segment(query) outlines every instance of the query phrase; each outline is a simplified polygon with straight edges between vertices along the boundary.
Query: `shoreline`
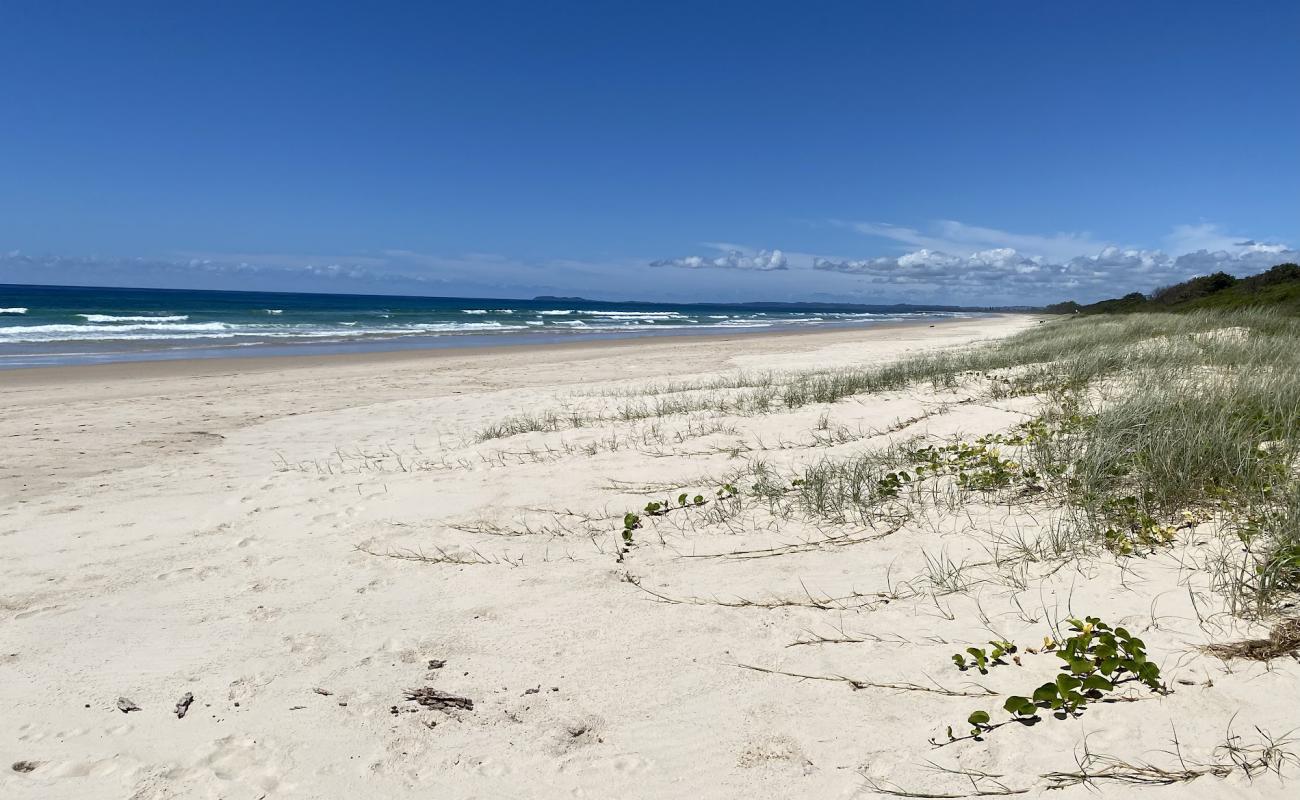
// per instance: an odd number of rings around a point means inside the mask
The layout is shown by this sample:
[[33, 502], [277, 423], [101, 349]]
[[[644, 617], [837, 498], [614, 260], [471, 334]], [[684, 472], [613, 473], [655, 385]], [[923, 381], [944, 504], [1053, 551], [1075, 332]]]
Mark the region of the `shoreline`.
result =
[[814, 329], [791, 329], [745, 332], [589, 336], [569, 341], [498, 344], [491, 343], [399, 348], [341, 352], [268, 355], [233, 353], [217, 356], [124, 360], [110, 362], [0, 367], [0, 388], [115, 379], [159, 379], [173, 377], [197, 377], [210, 374], [247, 373], [332, 367], [362, 367], [373, 364], [404, 365], [422, 361], [438, 362], [453, 359], [531, 353], [545, 355], [598, 350], [715, 343], [728, 346], [747, 341], [772, 341], [824, 337], [828, 340], [878, 331], [920, 328], [945, 329], [966, 324], [1023, 317], [1044, 318], [1044, 314], [999, 312], [969, 318], [888, 322]]
[[[533, 345], [262, 358], [208, 359], [78, 365], [0, 371], [0, 439], [8, 442], [11, 459], [0, 467], [0, 497], [40, 495], [70, 482], [149, 465], [164, 456], [205, 454], [231, 434], [292, 416], [346, 412], [361, 406], [478, 396], [505, 397], [531, 394], [554, 398], [574, 387], [629, 380], [674, 377], [740, 367], [756, 371], [806, 368], [811, 354], [829, 353], [837, 360], [859, 351], [892, 357], [908, 350], [935, 348], [979, 338], [986, 333], [1030, 326], [1034, 317], [1009, 316], [939, 322], [932, 328], [904, 322], [865, 329], [751, 333], [728, 336], [654, 337]], [[530, 410], [527, 402], [508, 413]]]
[[144, 289], [98, 290], [75, 287], [37, 287], [12, 291], [1, 302], [13, 315], [0, 314], [0, 370], [133, 361], [251, 358], [413, 350], [453, 349], [619, 339], [855, 328], [890, 322], [914, 322], [979, 317], [991, 310], [823, 304], [609, 303], [573, 298], [509, 299], [392, 297], [383, 302], [374, 297], [347, 295], [266, 295], [258, 293], [162, 292]]

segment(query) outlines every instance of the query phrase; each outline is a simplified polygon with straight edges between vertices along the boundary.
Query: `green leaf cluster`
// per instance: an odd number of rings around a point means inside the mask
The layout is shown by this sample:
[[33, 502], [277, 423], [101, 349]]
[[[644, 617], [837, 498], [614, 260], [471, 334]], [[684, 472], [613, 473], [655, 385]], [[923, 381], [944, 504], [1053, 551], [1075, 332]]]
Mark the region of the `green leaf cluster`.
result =
[[1145, 510], [1147, 498], [1139, 498], [1134, 494], [1109, 500], [1103, 507], [1103, 515], [1113, 522], [1102, 532], [1107, 548], [1118, 555], [1129, 555], [1153, 552], [1159, 547], [1171, 544], [1176, 536], [1176, 528], [1162, 523]]
[[973, 667], [983, 674], [987, 674], [989, 667], [1005, 665], [1004, 656], [1017, 653], [1018, 648], [1013, 642], [993, 640], [988, 643], [992, 646], [991, 650], [973, 647], [967, 648], [965, 653], [970, 656], [969, 662], [962, 653], [952, 655], [952, 659], [959, 669], [963, 671]]
[[641, 527], [641, 520], [640, 516], [631, 512], [624, 514], [622, 537], [625, 548], [630, 547], [633, 542], [633, 531]]
[[[1159, 666], [1148, 659], [1144, 642], [1122, 627], [1112, 627], [1095, 616], [1068, 621], [1073, 634], [1054, 652], [1064, 663], [1055, 679], [1042, 684], [1028, 697], [1015, 695], [1008, 698], [1002, 706], [1011, 718], [1008, 722], [1030, 723], [1039, 720], [1039, 710], [1049, 710], [1057, 717], [1063, 719], [1080, 714], [1090, 702], [1101, 700], [1122, 682], [1139, 682], [1158, 694], [1169, 691], [1161, 681]], [[961, 670], [974, 666], [982, 673], [996, 663], [997, 648], [990, 654], [978, 648], [967, 648], [973, 659], [968, 663], [960, 653], [952, 657]], [[972, 725], [971, 737], [996, 728], [987, 712], [978, 709], [967, 720]], [[1003, 654], [1015, 651], [1001, 648]], [[995, 645], [1011, 644], [991, 641]]]

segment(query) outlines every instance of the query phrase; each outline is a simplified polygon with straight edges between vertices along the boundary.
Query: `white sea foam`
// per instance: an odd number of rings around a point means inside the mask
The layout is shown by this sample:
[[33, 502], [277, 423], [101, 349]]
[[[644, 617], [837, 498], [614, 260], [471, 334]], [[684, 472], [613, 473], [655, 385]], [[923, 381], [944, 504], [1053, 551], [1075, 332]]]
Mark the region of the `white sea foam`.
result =
[[[255, 346], [261, 343], [298, 341], [318, 343], [425, 336], [488, 336], [507, 333], [583, 335], [606, 334], [642, 335], [657, 332], [696, 331], [722, 333], [730, 331], [893, 321], [914, 318], [961, 317], [967, 315], [944, 313], [790, 312], [770, 313], [739, 310], [722, 314], [705, 314], [694, 311], [549, 309], [541, 310], [521, 309], [451, 309], [416, 315], [404, 311], [391, 320], [391, 308], [342, 312], [353, 320], [342, 320], [332, 313], [311, 323], [277, 319], [283, 309], [251, 309], [266, 314], [256, 321], [194, 322], [189, 315], [170, 313], [79, 314], [82, 324], [30, 324], [40, 319], [12, 317], [0, 326], [0, 345], [48, 345], [50, 350], [93, 350], [95, 342], [141, 342], [153, 347], [174, 348]], [[27, 314], [28, 308], [0, 308], [0, 314]], [[454, 321], [456, 312], [471, 316], [470, 320]]]
[[144, 322], [153, 323], [176, 322], [183, 322], [189, 319], [188, 315], [132, 316], [121, 316], [97, 314], [77, 314], [91, 323], [123, 323]]
[[235, 327], [224, 323], [199, 323], [185, 324], [157, 323], [149, 324], [129, 323], [104, 325], [94, 324], [56, 324], [0, 328], [0, 343], [30, 343], [64, 341], [109, 340], [131, 340], [161, 338], [223, 338], [236, 335], [230, 330]]
[[435, 323], [357, 328], [357, 322], [339, 322], [346, 330], [308, 325], [242, 325], [216, 322], [206, 323], [128, 323], [106, 324], [58, 324], [27, 326], [0, 327], [0, 344], [43, 343], [70, 341], [129, 341], [249, 338], [258, 339], [284, 339], [289, 338], [312, 339], [336, 337], [427, 335], [469, 333], [488, 333], [511, 329], [518, 330], [521, 326], [515, 325], [507, 326], [495, 321], [468, 323]]
[[645, 312], [623, 311], [593, 311], [588, 313], [593, 316], [603, 319], [641, 321], [668, 320], [685, 320], [689, 318], [677, 312]]

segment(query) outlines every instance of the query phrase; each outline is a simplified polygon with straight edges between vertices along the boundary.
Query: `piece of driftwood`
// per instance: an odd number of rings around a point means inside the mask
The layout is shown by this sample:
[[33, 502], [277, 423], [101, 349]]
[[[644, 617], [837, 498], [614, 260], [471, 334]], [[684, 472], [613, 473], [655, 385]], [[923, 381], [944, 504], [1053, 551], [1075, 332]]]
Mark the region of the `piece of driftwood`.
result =
[[124, 697], [119, 697], [115, 704], [118, 709], [124, 713], [128, 713], [140, 710], [140, 707], [131, 700]]
[[186, 715], [190, 706], [193, 702], [194, 698], [192, 693], [187, 692], [180, 698], [175, 707], [175, 712], [178, 719], [183, 719]]
[[473, 710], [474, 704], [472, 699], [458, 696], [437, 690], [431, 687], [423, 687], [406, 691], [406, 700], [418, 703], [427, 708], [445, 711], [452, 708], [456, 708], [469, 711]]

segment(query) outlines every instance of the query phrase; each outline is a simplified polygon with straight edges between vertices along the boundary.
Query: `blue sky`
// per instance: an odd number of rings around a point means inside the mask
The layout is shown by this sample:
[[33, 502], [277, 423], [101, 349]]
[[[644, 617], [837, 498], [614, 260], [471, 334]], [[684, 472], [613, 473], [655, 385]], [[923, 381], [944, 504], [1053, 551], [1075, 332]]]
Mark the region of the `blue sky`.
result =
[[1300, 3], [778, 2], [106, 3], [45, 1], [0, 8], [0, 281], [466, 295], [580, 294], [600, 298], [995, 303], [1096, 299], [1221, 268], [1244, 274], [1296, 256], [1300, 241], [1300, 77]]

